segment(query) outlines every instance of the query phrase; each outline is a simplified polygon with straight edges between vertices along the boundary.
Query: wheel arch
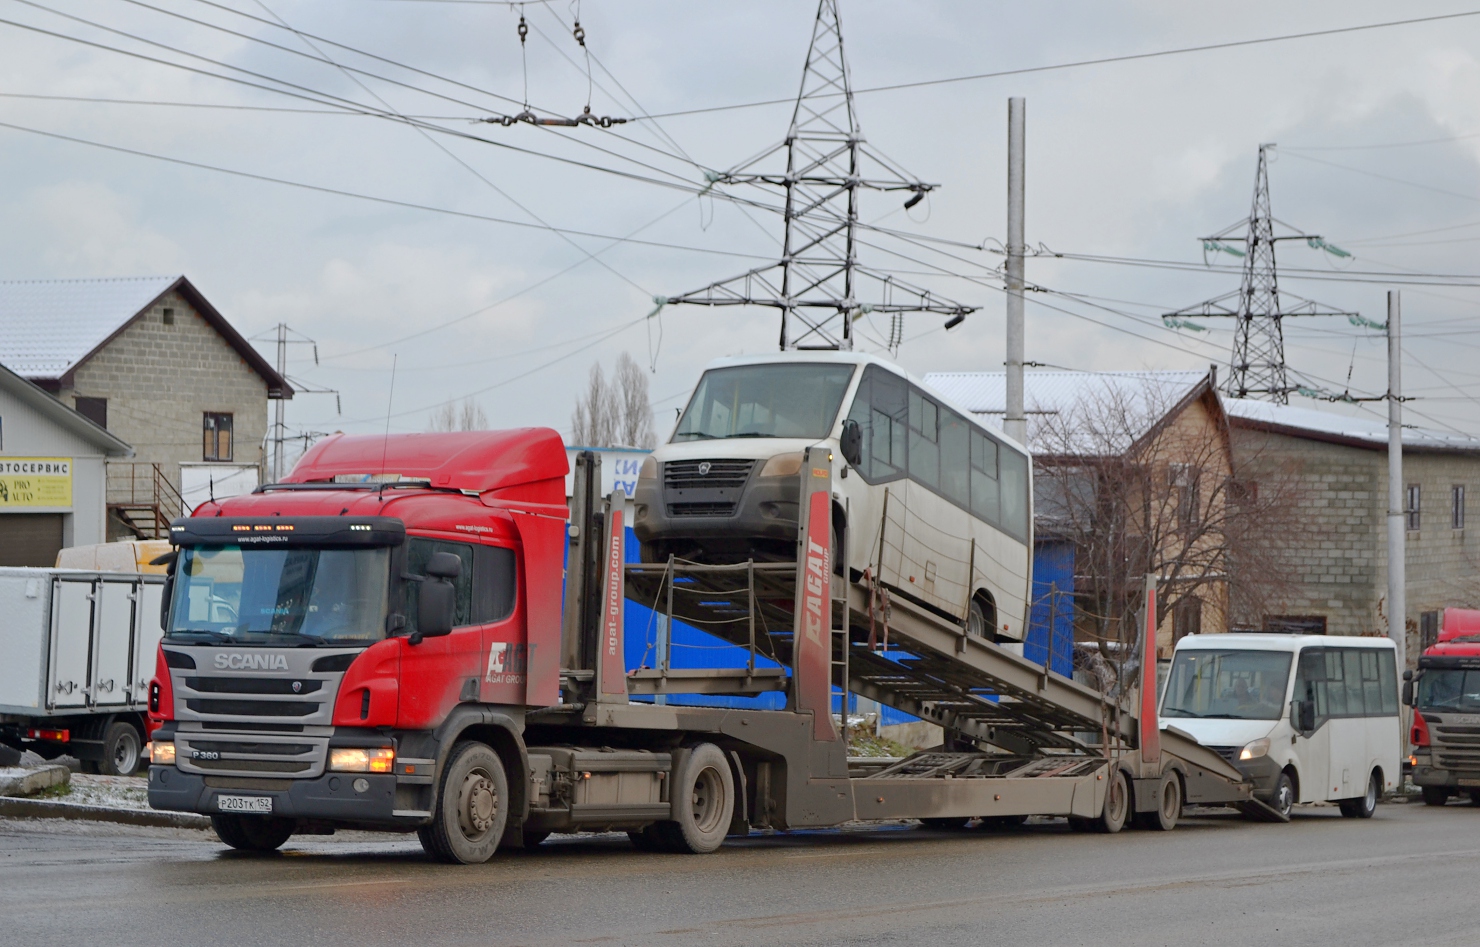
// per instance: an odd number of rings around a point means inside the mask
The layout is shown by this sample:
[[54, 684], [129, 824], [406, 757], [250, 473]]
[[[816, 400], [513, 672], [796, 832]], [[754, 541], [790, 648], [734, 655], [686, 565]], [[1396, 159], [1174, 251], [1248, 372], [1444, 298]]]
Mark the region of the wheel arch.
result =
[[527, 749], [518, 723], [510, 714], [471, 706], [457, 708], [436, 731], [437, 750], [434, 783], [440, 785], [441, 776], [453, 748], [460, 741], [475, 740], [491, 747], [505, 765], [510, 797], [510, 821], [522, 824], [528, 815], [530, 802], [528, 795], [530, 769]]

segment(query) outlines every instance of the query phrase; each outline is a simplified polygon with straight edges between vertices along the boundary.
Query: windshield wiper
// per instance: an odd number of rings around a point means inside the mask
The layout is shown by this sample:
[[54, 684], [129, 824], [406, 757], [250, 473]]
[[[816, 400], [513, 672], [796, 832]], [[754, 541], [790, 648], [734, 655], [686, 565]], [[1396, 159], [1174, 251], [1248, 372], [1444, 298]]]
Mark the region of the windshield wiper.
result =
[[307, 635], [296, 632], [277, 631], [263, 632], [265, 637], [295, 639], [301, 646], [318, 647], [327, 643], [324, 638]]
[[167, 636], [171, 638], [187, 636], [202, 636], [214, 641], [232, 643], [240, 640], [233, 636], [222, 632], [210, 629], [178, 629], [170, 632]]

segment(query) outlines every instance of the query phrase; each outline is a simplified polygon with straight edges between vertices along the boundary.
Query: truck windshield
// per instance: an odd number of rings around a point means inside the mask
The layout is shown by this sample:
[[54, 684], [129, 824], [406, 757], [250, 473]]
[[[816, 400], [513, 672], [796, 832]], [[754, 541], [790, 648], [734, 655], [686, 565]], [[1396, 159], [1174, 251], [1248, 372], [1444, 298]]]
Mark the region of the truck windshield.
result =
[[789, 363], [739, 366], [707, 371], [702, 377], [673, 435], [673, 442], [740, 437], [766, 437], [822, 439], [830, 434], [855, 366], [823, 363]]
[[252, 549], [226, 546], [185, 548], [179, 559], [169, 635], [243, 644], [347, 645], [377, 641], [385, 636], [390, 556], [390, 548], [322, 549], [306, 548]]
[[1442, 669], [1431, 669], [1424, 671], [1419, 683], [1417, 706], [1424, 710], [1480, 713], [1480, 670]]
[[1275, 720], [1281, 718], [1292, 654], [1280, 651], [1186, 649], [1176, 652], [1168, 679], [1161, 715], [1167, 717]]

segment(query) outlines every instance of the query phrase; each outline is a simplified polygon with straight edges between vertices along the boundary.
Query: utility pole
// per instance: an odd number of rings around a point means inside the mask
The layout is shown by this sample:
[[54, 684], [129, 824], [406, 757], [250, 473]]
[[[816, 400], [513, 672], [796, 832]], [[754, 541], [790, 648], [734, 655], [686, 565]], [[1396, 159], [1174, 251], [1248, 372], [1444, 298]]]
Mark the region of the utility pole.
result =
[[[1254, 195], [1249, 217], [1201, 240], [1204, 253], [1227, 253], [1243, 260], [1241, 288], [1192, 307], [1162, 315], [1166, 326], [1204, 331], [1205, 327], [1187, 321], [1184, 317], [1231, 317], [1235, 319], [1234, 345], [1224, 391], [1233, 398], [1258, 398], [1287, 405], [1290, 391], [1297, 390], [1289, 381], [1283, 343], [1283, 319], [1292, 316], [1345, 316], [1356, 322], [1360, 315], [1334, 310], [1279, 289], [1274, 247], [1279, 241], [1296, 240], [1339, 257], [1350, 257], [1349, 253], [1326, 242], [1318, 235], [1301, 232], [1276, 233], [1276, 223], [1286, 230], [1294, 230], [1272, 217], [1266, 153], [1276, 147], [1272, 144], [1259, 145]], [[1241, 228], [1245, 231], [1242, 238], [1233, 235]]]
[[1396, 646], [1397, 667], [1400, 675], [1406, 668], [1406, 513], [1402, 450], [1401, 323], [1401, 300], [1399, 291], [1389, 291], [1387, 327], [1388, 355], [1388, 390], [1387, 394], [1389, 423], [1388, 456], [1388, 634]]
[[1025, 248], [1024, 225], [1025, 195], [1025, 98], [1013, 97], [1008, 99], [1008, 150], [1006, 278], [1006, 408], [1004, 423], [1005, 434], [1024, 445], [1027, 439], [1024, 397], [1024, 256]]
[[[285, 413], [284, 400], [280, 398], [275, 402], [273, 433], [272, 441], [274, 445], [272, 459], [271, 481], [276, 483], [281, 481], [283, 473], [283, 457], [285, 433]], [[276, 328], [276, 369], [279, 377], [286, 377], [287, 329], [286, 324], [279, 323]]]
[[913, 179], [867, 144], [857, 119], [836, 0], [821, 0], [789, 132], [784, 140], [727, 172], [705, 172], [712, 186], [750, 184], [780, 192], [783, 221], [782, 255], [778, 261], [682, 295], [654, 298], [659, 305], [762, 306], [781, 311], [780, 349], [854, 349], [854, 322], [870, 313], [892, 316], [888, 347], [894, 351], [902, 339], [902, 325], [894, 316], [911, 311], [947, 316], [946, 329], [954, 328], [979, 307], [966, 306], [858, 263], [859, 207], [861, 190], [906, 194], [905, 210], [921, 202], [937, 185]]

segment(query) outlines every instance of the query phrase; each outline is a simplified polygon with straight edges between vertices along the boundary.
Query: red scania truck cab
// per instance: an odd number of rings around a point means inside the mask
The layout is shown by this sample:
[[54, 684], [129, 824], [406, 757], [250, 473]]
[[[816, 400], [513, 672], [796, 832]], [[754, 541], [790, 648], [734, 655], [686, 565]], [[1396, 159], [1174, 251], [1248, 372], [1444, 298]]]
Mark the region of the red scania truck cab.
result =
[[1410, 739], [1413, 745], [1413, 783], [1420, 787], [1426, 805], [1441, 806], [1454, 796], [1467, 796], [1480, 806], [1480, 610], [1450, 608], [1444, 610], [1437, 642], [1419, 657], [1417, 677], [1404, 683], [1405, 701], [1414, 707]]
[[[450, 860], [471, 861], [498, 844], [511, 793], [507, 759], [520, 760], [524, 710], [557, 702], [567, 460], [559, 435], [546, 429], [471, 434], [328, 438], [309, 451], [284, 483], [200, 508], [170, 527], [178, 556], [172, 564], [151, 712], [163, 722], [154, 738], [149, 794], [154, 808], [210, 813], [223, 840], [242, 848], [275, 848], [292, 833], [336, 826], [419, 829], [427, 849]], [[457, 781], [464, 804], [448, 825], [435, 823], [436, 774]], [[449, 761], [448, 753], [458, 745], [482, 748]], [[522, 781], [513, 782], [514, 801], [522, 803]]]

